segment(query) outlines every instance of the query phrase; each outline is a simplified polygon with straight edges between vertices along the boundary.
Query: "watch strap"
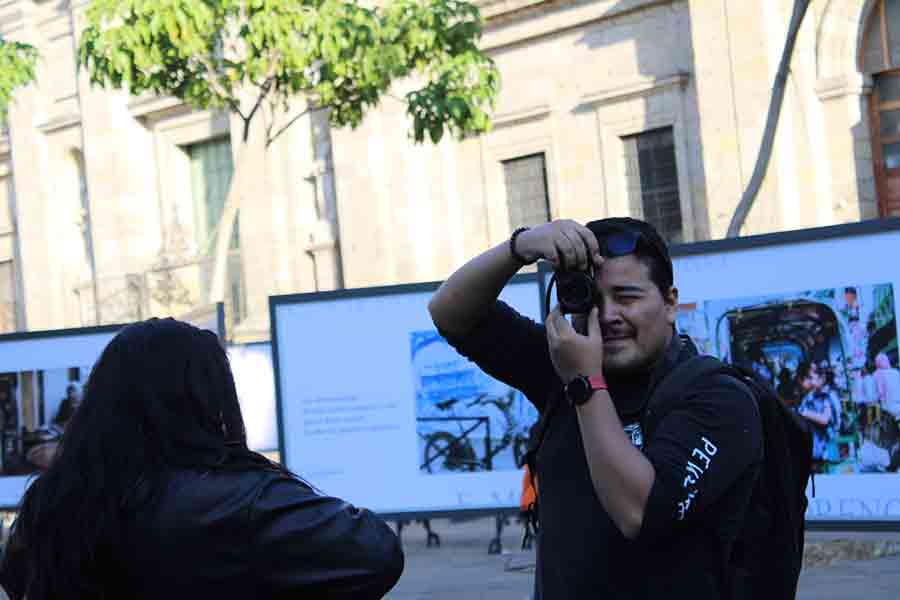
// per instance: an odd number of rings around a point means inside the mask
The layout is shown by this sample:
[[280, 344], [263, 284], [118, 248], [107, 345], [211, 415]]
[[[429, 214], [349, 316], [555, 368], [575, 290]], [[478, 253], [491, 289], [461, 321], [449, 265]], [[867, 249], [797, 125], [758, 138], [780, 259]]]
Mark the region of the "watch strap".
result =
[[587, 378], [589, 383], [592, 390], [608, 390], [608, 386], [605, 380], [602, 374], [596, 374]]
[[[608, 387], [602, 374], [598, 374], [591, 376], [579, 375], [564, 387], [564, 391], [569, 404], [573, 406], [579, 406], [585, 404], [593, 395], [593, 393], [599, 390], [608, 390]], [[583, 393], [583, 397], [579, 394], [574, 396], [571, 385], [577, 381], [581, 386], [579, 392]]]

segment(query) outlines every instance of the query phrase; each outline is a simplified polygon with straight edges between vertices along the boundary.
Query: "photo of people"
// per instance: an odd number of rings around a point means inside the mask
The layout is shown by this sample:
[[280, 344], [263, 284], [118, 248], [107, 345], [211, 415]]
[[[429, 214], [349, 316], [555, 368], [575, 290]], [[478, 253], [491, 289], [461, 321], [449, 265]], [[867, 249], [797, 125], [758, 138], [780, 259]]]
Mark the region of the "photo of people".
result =
[[410, 333], [410, 354], [414, 383], [420, 472], [426, 474], [519, 469], [527, 448], [528, 430], [538, 417], [537, 412], [524, 395], [486, 375], [476, 365], [460, 355], [434, 330]]
[[847, 286], [788, 294], [703, 302], [680, 306], [678, 321], [679, 331], [692, 337], [702, 352], [717, 356], [728, 362], [749, 368], [774, 388], [781, 398], [809, 423], [813, 436], [813, 458], [816, 472], [833, 474], [895, 472], [900, 468], [900, 377], [898, 369], [898, 340], [893, 287], [889, 284], [862, 286]]
[[60, 439], [70, 419], [81, 404], [83, 387], [89, 373], [89, 367], [72, 367], [66, 368], [0, 373], [0, 451], [0, 475], [27, 475], [47, 468], [54, 457]]

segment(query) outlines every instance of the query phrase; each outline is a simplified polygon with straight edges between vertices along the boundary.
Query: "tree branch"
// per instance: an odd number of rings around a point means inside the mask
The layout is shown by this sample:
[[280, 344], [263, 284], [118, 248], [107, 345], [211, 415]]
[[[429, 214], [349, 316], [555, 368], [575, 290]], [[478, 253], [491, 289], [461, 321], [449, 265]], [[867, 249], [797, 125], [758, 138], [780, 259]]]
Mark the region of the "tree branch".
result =
[[228, 91], [217, 79], [215, 74], [215, 70], [207, 57], [201, 55], [193, 57], [206, 71], [206, 75], [205, 79], [213, 91], [219, 95], [238, 115], [246, 121], [247, 117], [242, 112], [238, 103]]
[[384, 95], [402, 104], [407, 105], [408, 105], [408, 103], [406, 99], [398, 97], [391, 93], [385, 92]]
[[266, 140], [270, 140], [272, 131], [275, 125], [276, 117], [278, 113], [277, 101], [274, 98], [270, 97], [269, 102], [269, 117], [268, 122], [266, 126]]
[[270, 89], [271, 80], [267, 80], [262, 86], [260, 86], [261, 91], [254, 106], [246, 118], [247, 122], [251, 120], [262, 104]]
[[283, 133], [290, 127], [299, 119], [310, 112], [316, 108], [312, 105], [308, 105], [305, 109], [295, 116], [282, 127], [278, 130], [274, 136], [269, 136], [266, 143], [267, 148]]
[[264, 100], [273, 87], [277, 87], [277, 81], [274, 79], [277, 71], [277, 60], [281, 56], [276, 52], [270, 56], [271, 62], [267, 73], [263, 83], [258, 86], [261, 90], [261, 92], [253, 108], [246, 118], [248, 121], [252, 119], [262, 104]]

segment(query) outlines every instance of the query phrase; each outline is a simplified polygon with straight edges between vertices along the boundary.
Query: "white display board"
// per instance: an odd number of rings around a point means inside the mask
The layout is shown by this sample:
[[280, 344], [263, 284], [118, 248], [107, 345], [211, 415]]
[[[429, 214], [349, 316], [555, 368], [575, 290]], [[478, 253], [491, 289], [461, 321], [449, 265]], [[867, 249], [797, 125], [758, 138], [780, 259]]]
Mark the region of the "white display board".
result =
[[235, 382], [246, 432], [248, 446], [255, 451], [270, 452], [278, 449], [278, 440], [274, 373], [272, 360], [271, 345], [268, 341], [248, 344], [230, 345], [227, 349], [228, 356]]
[[[764, 237], [717, 251], [716, 244], [708, 244], [702, 253], [674, 257], [675, 280], [680, 292], [679, 330], [690, 335], [704, 353], [751, 366], [770, 381], [796, 411], [832, 415], [826, 427], [817, 426], [815, 496], [810, 485], [808, 521], [862, 520], [867, 521], [900, 521], [900, 428], [900, 376], [897, 343], [897, 295], [900, 289], [900, 228], [895, 220]], [[796, 367], [805, 360], [815, 363], [816, 378], [798, 383]]]
[[[534, 408], [520, 393], [488, 377], [472, 363], [459, 355], [438, 335], [426, 307], [437, 286], [428, 284], [271, 298], [271, 304], [281, 436], [281, 454], [286, 465], [324, 491], [383, 514], [426, 515], [461, 511], [511, 509], [519, 505], [523, 475], [515, 459], [524, 452], [528, 429], [538, 416]], [[540, 320], [539, 288], [536, 274], [514, 278], [500, 297], [523, 314]]]
[[52, 455], [49, 451], [53, 443], [52, 427], [57, 416], [66, 418], [60, 411], [68, 386], [78, 394], [97, 359], [120, 327], [108, 327], [79, 329], [4, 335], [0, 337], [0, 507], [9, 508], [17, 506], [28, 484], [39, 471], [41, 459]]

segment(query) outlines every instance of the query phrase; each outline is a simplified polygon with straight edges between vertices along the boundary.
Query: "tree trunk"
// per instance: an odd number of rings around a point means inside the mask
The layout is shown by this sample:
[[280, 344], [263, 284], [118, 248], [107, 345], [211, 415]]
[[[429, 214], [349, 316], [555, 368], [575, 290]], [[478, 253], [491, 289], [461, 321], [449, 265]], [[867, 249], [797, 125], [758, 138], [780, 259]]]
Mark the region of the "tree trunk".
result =
[[266, 150], [263, 127], [251, 127], [248, 139], [241, 143], [235, 161], [235, 166], [221, 219], [219, 225], [212, 258], [213, 262], [212, 274], [208, 297], [208, 303], [223, 302], [225, 298], [229, 250], [236, 220], [244, 200], [251, 192], [266, 193], [255, 185], [264, 178], [264, 170]]
[[766, 124], [755, 167], [749, 183], [738, 204], [729, 226], [726, 237], [737, 237], [751, 210], [765, 177], [774, 148], [775, 137], [785, 94], [787, 80], [794, 49], [802, 23], [811, 0], [795, 0], [794, 9], [780, 63], [773, 88]]

